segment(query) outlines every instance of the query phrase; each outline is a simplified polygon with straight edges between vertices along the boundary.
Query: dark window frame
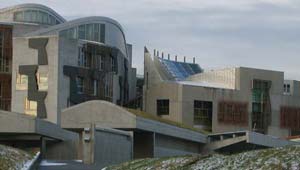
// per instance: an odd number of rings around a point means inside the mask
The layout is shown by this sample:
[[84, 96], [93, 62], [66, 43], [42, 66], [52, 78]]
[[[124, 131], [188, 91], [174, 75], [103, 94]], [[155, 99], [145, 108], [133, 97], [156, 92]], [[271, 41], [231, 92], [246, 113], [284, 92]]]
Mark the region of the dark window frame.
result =
[[165, 115], [169, 115], [170, 113], [169, 114], [170, 108], [170, 100], [168, 99], [159, 99], [156, 101], [157, 111], [157, 115], [160, 116]]

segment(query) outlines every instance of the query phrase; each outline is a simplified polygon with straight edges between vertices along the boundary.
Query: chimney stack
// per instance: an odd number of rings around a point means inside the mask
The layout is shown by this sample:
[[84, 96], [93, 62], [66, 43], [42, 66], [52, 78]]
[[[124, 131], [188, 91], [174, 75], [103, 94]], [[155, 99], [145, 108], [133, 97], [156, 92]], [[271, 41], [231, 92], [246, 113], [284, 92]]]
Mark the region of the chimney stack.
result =
[[193, 57], [193, 64], [195, 64], [195, 57]]
[[162, 59], [164, 59], [164, 52], [162, 52]]
[[170, 54], [168, 54], [168, 60], [170, 60]]
[[186, 56], [184, 56], [184, 64], [186, 61]]
[[156, 56], [156, 49], [154, 49], [154, 56]]
[[177, 62], [177, 54], [175, 57], [175, 61]]
[[159, 57], [159, 51], [157, 49], [157, 57]]

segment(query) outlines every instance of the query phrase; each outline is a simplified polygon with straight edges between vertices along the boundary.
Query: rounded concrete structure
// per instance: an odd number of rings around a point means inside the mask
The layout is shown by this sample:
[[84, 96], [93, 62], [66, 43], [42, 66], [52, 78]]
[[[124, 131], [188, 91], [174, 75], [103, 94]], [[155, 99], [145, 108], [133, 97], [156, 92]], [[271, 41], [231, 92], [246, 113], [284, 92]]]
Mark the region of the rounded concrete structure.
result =
[[122, 26], [118, 22], [110, 18], [101, 16], [92, 16], [90, 17], [80, 18], [47, 28], [36, 31], [29, 34], [29, 36], [48, 35], [59, 34], [66, 37], [73, 39], [78, 39], [97, 42], [109, 47], [116, 48], [121, 51], [123, 55], [127, 58], [126, 38]]
[[19, 4], [21, 5], [16, 5], [11, 7], [0, 9], [0, 20], [6, 22], [14, 22], [27, 23], [31, 23], [41, 25], [50, 25], [48, 26], [64, 23], [66, 20], [52, 9], [46, 6], [38, 4]]

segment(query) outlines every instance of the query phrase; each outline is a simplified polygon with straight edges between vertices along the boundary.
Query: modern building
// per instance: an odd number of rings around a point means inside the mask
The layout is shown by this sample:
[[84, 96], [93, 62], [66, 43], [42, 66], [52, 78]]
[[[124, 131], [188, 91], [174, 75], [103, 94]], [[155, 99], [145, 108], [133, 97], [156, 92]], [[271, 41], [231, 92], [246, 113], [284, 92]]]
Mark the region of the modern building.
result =
[[[90, 100], [104, 100], [112, 102], [119, 105], [124, 105], [130, 100], [135, 98], [136, 76], [136, 69], [132, 67], [132, 45], [126, 43], [125, 34], [120, 24], [115, 20], [105, 17], [88, 17], [67, 21], [53, 10], [42, 5], [34, 4], [24, 4], [2, 9], [0, 15], [1, 28], [10, 30], [13, 34], [5, 33], [4, 39], [13, 40], [11, 44], [8, 43], [3, 49], [7, 49], [4, 54], [3, 62], [8, 67], [3, 74], [7, 72], [8, 76], [0, 83], [4, 85], [11, 83], [11, 86], [7, 85], [7, 88], [11, 87], [11, 94], [7, 95], [11, 100], [11, 110], [15, 112], [24, 113], [36, 116], [46, 119], [54, 123], [60, 124], [60, 113], [62, 109]], [[6, 38], [9, 34], [12, 37]]]
[[300, 95], [299, 88], [300, 82], [288, 80], [284, 80], [284, 73], [279, 71], [275, 71], [241, 67], [228, 68], [224, 69], [201, 72], [200, 67], [190, 63], [174, 61], [160, 57], [155, 51], [153, 57], [145, 47], [145, 65], [144, 70], [145, 77], [144, 92], [144, 111], [171, 120], [199, 128], [210, 130], [215, 133], [248, 130], [281, 137], [299, 135], [300, 131]]

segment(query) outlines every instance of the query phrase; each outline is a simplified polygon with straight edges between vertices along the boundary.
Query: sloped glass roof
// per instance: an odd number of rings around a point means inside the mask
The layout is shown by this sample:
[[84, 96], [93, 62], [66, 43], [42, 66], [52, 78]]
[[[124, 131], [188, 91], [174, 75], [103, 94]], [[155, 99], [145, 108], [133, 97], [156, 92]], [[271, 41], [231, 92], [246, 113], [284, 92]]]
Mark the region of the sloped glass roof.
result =
[[158, 58], [161, 63], [166, 69], [172, 77], [176, 80], [183, 80], [192, 75], [197, 74], [202, 72], [202, 71], [201, 67], [197, 64], [190, 63], [180, 62], [173, 61], [161, 58]]

